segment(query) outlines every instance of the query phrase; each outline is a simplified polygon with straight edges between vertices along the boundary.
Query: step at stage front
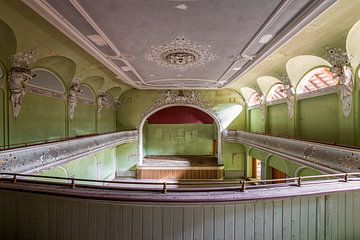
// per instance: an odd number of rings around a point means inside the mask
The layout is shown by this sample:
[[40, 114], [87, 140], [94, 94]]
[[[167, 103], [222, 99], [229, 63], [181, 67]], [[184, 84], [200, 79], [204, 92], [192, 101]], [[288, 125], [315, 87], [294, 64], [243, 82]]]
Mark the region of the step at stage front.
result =
[[143, 164], [137, 166], [137, 178], [142, 179], [223, 179], [224, 169], [223, 165], [217, 165], [217, 158], [213, 156], [146, 156], [143, 161]]

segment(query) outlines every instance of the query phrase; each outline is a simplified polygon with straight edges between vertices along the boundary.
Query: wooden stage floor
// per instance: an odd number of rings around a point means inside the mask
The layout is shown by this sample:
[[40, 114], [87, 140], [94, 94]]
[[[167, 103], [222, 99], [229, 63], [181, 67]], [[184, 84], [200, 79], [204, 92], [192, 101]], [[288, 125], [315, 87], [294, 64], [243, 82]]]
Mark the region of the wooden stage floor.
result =
[[168, 156], [148, 156], [144, 157], [143, 162], [143, 166], [149, 166], [170, 167], [205, 167], [218, 166], [217, 162], [217, 158], [213, 156], [204, 156], [182, 155], [170, 156], [172, 155]]
[[223, 179], [223, 165], [217, 165], [217, 158], [213, 156], [193, 156], [177, 155], [175, 156], [146, 156], [143, 160], [143, 164], [138, 166], [137, 167], [137, 178], [142, 179]]

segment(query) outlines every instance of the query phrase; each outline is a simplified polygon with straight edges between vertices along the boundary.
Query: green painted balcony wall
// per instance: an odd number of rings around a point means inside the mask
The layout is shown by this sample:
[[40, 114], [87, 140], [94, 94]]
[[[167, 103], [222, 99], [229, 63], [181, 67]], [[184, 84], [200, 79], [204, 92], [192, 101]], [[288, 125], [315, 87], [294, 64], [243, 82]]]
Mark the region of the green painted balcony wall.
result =
[[[5, 132], [5, 111], [3, 110], [1, 111], [0, 112], [0, 150], [5, 144], [5, 137], [6, 139]], [[5, 98], [3, 89], [0, 88], [0, 106], [4, 107], [4, 102]]]
[[263, 118], [263, 114], [260, 108], [255, 108], [250, 110], [249, 119], [250, 117], [250, 132], [257, 133], [264, 133], [265, 131], [264, 121]]
[[[9, 127], [10, 145], [55, 139], [66, 137], [66, 109], [65, 100], [53, 98], [32, 94], [26, 94], [23, 98], [20, 112], [16, 120], [11, 113], [10, 115]], [[10, 101], [9, 103], [9, 111], [12, 112]]]
[[137, 159], [137, 144], [138, 143], [134, 142], [133, 143], [129, 143], [120, 145], [116, 147], [116, 171], [119, 172], [124, 172], [133, 171], [136, 169]]
[[229, 171], [232, 172], [237, 172], [237, 176], [239, 177], [243, 177], [244, 175], [245, 170], [246, 154], [246, 148], [241, 144], [235, 143], [223, 142], [222, 147], [222, 157], [224, 164], [225, 175], [228, 175], [225, 173]]
[[103, 109], [100, 114], [100, 118], [98, 120], [98, 132], [101, 133], [107, 133], [116, 131], [116, 109], [104, 108]]
[[214, 149], [214, 145], [215, 133], [213, 124], [147, 124], [144, 133], [144, 140], [145, 155], [213, 155]]
[[74, 136], [83, 135], [94, 133], [96, 132], [96, 107], [95, 105], [91, 105], [80, 103], [78, 103], [75, 109], [74, 117], [73, 118], [70, 122], [69, 127], [70, 125], [70, 136]]
[[286, 102], [281, 104], [278, 104], [269, 106], [268, 109], [268, 113], [269, 133], [272, 135], [279, 135], [284, 136], [288, 135], [288, 115], [287, 111], [288, 111]]

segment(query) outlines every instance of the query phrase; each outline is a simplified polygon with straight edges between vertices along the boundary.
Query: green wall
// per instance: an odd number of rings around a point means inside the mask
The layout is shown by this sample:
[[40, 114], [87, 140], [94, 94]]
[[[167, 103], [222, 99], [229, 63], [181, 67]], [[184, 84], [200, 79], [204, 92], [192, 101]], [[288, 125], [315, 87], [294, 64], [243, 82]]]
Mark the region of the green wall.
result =
[[[3, 110], [1, 111], [0, 112], [0, 149], [4, 147], [5, 143], [5, 111]], [[0, 106], [4, 107], [4, 93], [2, 89], [0, 87]]]
[[107, 180], [111, 180], [115, 177], [116, 165], [116, 148], [110, 148], [105, 150], [104, 150], [88, 156], [75, 160], [49, 170], [43, 172], [38, 175], [46, 176], [69, 177], [88, 179]]
[[213, 145], [216, 131], [213, 124], [147, 124], [144, 130], [144, 138], [145, 156], [148, 155], [213, 155]]
[[98, 121], [98, 132], [101, 133], [107, 133], [116, 131], [116, 110], [114, 109], [104, 107], [102, 111], [101, 112], [101, 116], [99, 120]]
[[268, 118], [269, 130], [269, 134], [274, 135], [278, 135], [287, 136], [288, 134], [288, 112], [287, 105], [288, 104], [284, 103], [283, 104], [279, 104], [270, 106], [268, 108]]
[[130, 171], [134, 171], [136, 170], [137, 158], [137, 144], [138, 143], [134, 142], [133, 143], [129, 143], [120, 145], [116, 147], [116, 167], [117, 175], [128, 175], [129, 170]]
[[66, 119], [65, 100], [61, 99], [51, 98], [33, 94], [26, 94], [23, 99], [19, 116], [15, 119], [12, 114], [11, 105], [9, 101], [10, 121], [9, 120], [10, 141], [10, 145], [38, 141], [48, 140], [65, 137], [65, 123]]
[[304, 139], [308, 139], [329, 142], [338, 142], [339, 108], [338, 94], [330, 94], [323, 96], [305, 99], [299, 101], [299, 111], [298, 116], [300, 133], [300, 137]]
[[89, 105], [81, 103], [78, 103], [75, 109], [75, 113], [73, 118], [70, 122], [70, 136], [75, 136], [88, 134], [95, 133], [96, 131], [96, 106], [94, 105]]
[[228, 178], [235, 178], [244, 177], [245, 175], [246, 150], [244, 146], [242, 144], [226, 142], [223, 142], [222, 147], [222, 156], [224, 165], [225, 177]]
[[259, 133], [264, 133], [265, 130], [264, 123], [263, 115], [260, 109], [261, 108], [254, 108], [249, 111], [250, 125], [250, 132]]

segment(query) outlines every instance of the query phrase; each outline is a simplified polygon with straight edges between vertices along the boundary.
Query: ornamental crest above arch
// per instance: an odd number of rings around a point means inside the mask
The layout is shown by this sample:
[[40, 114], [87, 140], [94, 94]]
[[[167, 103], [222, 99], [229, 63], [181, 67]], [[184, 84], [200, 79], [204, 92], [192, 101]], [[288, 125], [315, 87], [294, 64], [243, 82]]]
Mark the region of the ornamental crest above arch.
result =
[[209, 113], [213, 116], [217, 116], [217, 113], [213, 110], [214, 106], [210, 104], [203, 98], [201, 96], [200, 92], [196, 90], [186, 91], [188, 90], [178, 90], [180, 91], [167, 90], [167, 91], [160, 93], [153, 105], [152, 105], [142, 114], [136, 128], [139, 128], [142, 121], [145, 117], [156, 109], [169, 105], [189, 105], [197, 107], [204, 110]]

